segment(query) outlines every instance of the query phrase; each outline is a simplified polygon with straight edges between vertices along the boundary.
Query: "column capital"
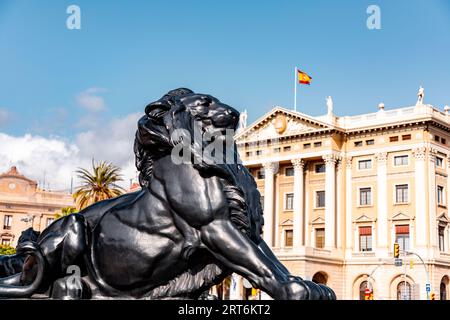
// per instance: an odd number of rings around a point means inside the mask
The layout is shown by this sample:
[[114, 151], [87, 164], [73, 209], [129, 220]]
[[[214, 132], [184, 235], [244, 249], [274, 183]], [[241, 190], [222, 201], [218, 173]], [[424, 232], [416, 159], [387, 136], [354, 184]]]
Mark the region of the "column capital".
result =
[[278, 170], [279, 165], [278, 162], [265, 162], [267, 163], [263, 163], [262, 165], [264, 169], [265, 174], [267, 175], [272, 174], [272, 175], [276, 173]]
[[437, 151], [436, 149], [432, 148], [430, 148], [428, 152], [429, 159], [431, 162], [435, 162], [436, 161]]
[[426, 149], [425, 147], [420, 147], [413, 149], [412, 153], [415, 159], [418, 160], [423, 160], [425, 159]]
[[348, 169], [352, 169], [352, 158], [353, 157], [349, 156], [345, 158], [346, 168]]
[[332, 166], [336, 165], [337, 162], [341, 157], [335, 154], [328, 154], [321, 157], [325, 161], [325, 165], [328, 166]]
[[387, 158], [388, 156], [387, 152], [380, 152], [375, 154], [375, 157], [379, 164], [380, 163], [385, 163], [387, 162]]
[[292, 159], [291, 162], [293, 164], [294, 170], [298, 170], [302, 171], [304, 170], [305, 162], [303, 159]]

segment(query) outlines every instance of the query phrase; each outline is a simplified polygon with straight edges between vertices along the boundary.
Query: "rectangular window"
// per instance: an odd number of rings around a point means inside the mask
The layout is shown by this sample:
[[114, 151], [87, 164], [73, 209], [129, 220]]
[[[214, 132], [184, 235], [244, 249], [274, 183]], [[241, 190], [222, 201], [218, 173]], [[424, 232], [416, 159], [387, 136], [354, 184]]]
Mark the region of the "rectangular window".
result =
[[374, 139], [369, 139], [371, 140], [366, 140], [366, 145], [374, 145]]
[[292, 247], [293, 245], [293, 230], [285, 230], [285, 246], [288, 247]]
[[5, 215], [4, 218], [4, 225], [3, 229], [8, 230], [10, 230], [12, 225], [12, 220], [13, 216], [11, 215]]
[[372, 227], [368, 226], [369, 227], [360, 227], [359, 230], [359, 235], [360, 251], [365, 251], [363, 252], [372, 251]]
[[439, 243], [439, 250], [441, 251], [445, 251], [445, 228], [444, 226], [440, 226], [438, 227]]
[[402, 184], [404, 185], [397, 185], [395, 186], [396, 190], [396, 203], [407, 203], [408, 201], [408, 185], [406, 184]]
[[248, 157], [252, 156], [252, 152], [251, 151], [247, 151], [246, 154], [247, 158]]
[[372, 167], [372, 160], [368, 159], [370, 160], [359, 160], [358, 163], [358, 169], [361, 170], [371, 169]]
[[283, 149], [284, 153], [285, 152], [291, 151], [291, 146], [285, 146]]
[[439, 205], [443, 205], [444, 203], [444, 187], [439, 185], [437, 187], [437, 201]]
[[315, 173], [325, 173], [325, 170], [326, 168], [324, 163], [319, 163], [321, 164], [316, 164], [315, 167]]
[[323, 142], [315, 142], [314, 145], [314, 147], [321, 147], [322, 143]]
[[317, 228], [315, 234], [315, 240], [316, 248], [324, 248], [325, 242], [325, 229], [323, 228]]
[[312, 146], [311, 145], [310, 143], [307, 143], [303, 144], [303, 146], [304, 149], [308, 149]]
[[292, 193], [288, 193], [286, 194], [285, 203], [285, 210], [293, 210], [293, 206], [294, 194]]
[[439, 157], [436, 157], [436, 166], [441, 167], [443, 167], [443, 158]]
[[394, 164], [395, 166], [399, 166], [408, 165], [408, 155], [403, 155], [399, 156], [395, 156], [394, 159]]
[[409, 250], [409, 225], [397, 225], [396, 228], [396, 243], [398, 243], [399, 244], [400, 250]]
[[294, 176], [294, 169], [293, 167], [289, 167], [285, 169], [285, 175], [288, 176]]
[[361, 206], [366, 205], [370, 205], [372, 204], [371, 195], [371, 189], [370, 187], [368, 188], [360, 188], [360, 204]]
[[50, 224], [54, 222], [55, 218], [47, 218], [46, 223], [47, 228]]
[[256, 155], [262, 155], [262, 150], [257, 150], [256, 153]]
[[436, 135], [435, 134], [434, 139], [437, 143], [438, 142], [440, 141], [440, 137]]
[[354, 142], [354, 144], [355, 147], [359, 147], [363, 146], [363, 145], [362, 141], [358, 141]]
[[390, 142], [395, 142], [399, 141], [399, 137], [397, 136], [393, 136], [389, 138], [390, 140]]
[[402, 140], [411, 140], [411, 134], [405, 134], [407, 135], [402, 135]]
[[321, 208], [325, 207], [325, 191], [316, 191], [316, 208]]
[[8, 245], [8, 247], [11, 243], [11, 239], [1, 239], [1, 244], [5, 246]]
[[265, 174], [264, 170], [258, 170], [257, 173], [257, 179], [265, 179]]
[[282, 150], [280, 149], [282, 148], [278, 147], [273, 149], [274, 153], [278, 153]]
[[445, 138], [441, 138], [441, 142], [442, 144], [446, 144], [446, 139]]

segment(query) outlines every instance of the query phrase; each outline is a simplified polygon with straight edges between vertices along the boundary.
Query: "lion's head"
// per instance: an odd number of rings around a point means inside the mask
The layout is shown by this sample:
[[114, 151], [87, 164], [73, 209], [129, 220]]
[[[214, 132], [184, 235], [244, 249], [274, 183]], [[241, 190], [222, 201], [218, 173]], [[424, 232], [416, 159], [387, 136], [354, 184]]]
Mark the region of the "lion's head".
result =
[[[140, 172], [140, 182], [142, 186], [148, 186], [148, 180], [151, 176], [152, 162], [160, 157], [170, 154], [176, 145], [185, 144], [190, 148], [190, 154], [196, 159], [191, 159], [197, 169], [209, 169], [219, 174], [221, 173], [226, 176], [229, 166], [222, 161], [213, 161], [207, 157], [207, 153], [203, 152], [211, 141], [222, 141], [226, 144], [226, 134], [231, 134], [231, 138], [239, 120], [239, 113], [234, 108], [222, 103], [211, 95], [195, 93], [189, 89], [181, 88], [170, 91], [160, 99], [147, 105], [145, 109], [145, 114], [138, 122], [138, 127], [135, 142], [136, 165]], [[231, 140], [232, 155], [232, 164], [238, 161], [235, 145]], [[227, 153], [226, 148], [231, 146], [223, 146], [223, 154]]]

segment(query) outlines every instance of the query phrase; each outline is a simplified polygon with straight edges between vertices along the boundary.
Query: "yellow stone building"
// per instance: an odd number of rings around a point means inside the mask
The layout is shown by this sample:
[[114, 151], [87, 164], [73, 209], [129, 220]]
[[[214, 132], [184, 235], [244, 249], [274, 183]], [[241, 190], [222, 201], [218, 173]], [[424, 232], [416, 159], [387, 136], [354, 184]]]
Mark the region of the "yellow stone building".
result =
[[[423, 89], [415, 106], [388, 110], [380, 103], [377, 112], [362, 115], [338, 117], [334, 115], [331, 98], [327, 99], [328, 112], [325, 116], [314, 117], [278, 106], [249, 126], [241, 129], [235, 137], [242, 160], [254, 176], [261, 194], [265, 221], [263, 238], [292, 273], [317, 282], [325, 283], [334, 289], [339, 299], [364, 299], [365, 289], [373, 289], [374, 299], [427, 299], [426, 283], [439, 300], [449, 297], [448, 284], [450, 273], [450, 234], [448, 210], [450, 195], [450, 121], [449, 106], [442, 112], [431, 105], [423, 104]], [[403, 266], [394, 266], [393, 247], [396, 242], [400, 245]]]
[[7, 245], [16, 246], [22, 231], [32, 226], [37, 231], [41, 231], [54, 221], [56, 213], [60, 213], [62, 208], [70, 206], [74, 206], [74, 201], [71, 195], [66, 193], [60, 192], [45, 191], [38, 188], [36, 182], [22, 175], [18, 172], [17, 168], [13, 166], [9, 171], [0, 175], [0, 244]]

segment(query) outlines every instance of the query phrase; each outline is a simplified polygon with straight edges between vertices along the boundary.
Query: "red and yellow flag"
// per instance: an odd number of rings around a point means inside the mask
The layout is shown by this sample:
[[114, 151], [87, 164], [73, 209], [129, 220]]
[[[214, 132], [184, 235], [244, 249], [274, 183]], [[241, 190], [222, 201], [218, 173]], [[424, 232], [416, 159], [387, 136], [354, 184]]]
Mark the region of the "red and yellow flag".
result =
[[302, 70], [297, 69], [298, 82], [301, 84], [305, 84], [310, 85], [310, 83], [312, 79], [309, 75], [304, 72], [300, 71]]

